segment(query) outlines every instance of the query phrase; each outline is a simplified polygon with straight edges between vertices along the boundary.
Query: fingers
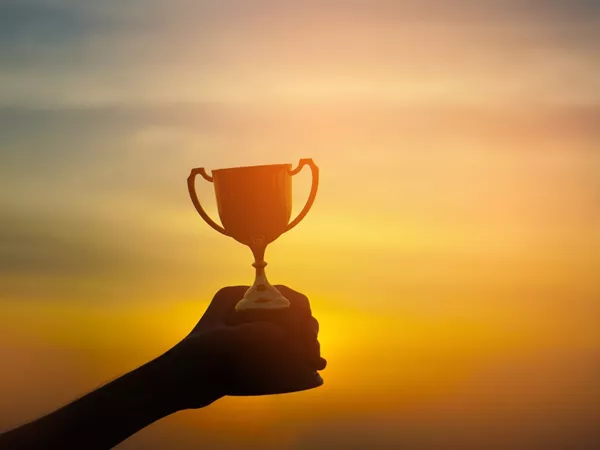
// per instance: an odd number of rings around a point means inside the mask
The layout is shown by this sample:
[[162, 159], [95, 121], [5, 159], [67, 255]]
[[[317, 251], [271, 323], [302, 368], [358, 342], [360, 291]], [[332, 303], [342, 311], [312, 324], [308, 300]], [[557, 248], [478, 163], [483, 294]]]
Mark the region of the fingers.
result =
[[305, 326], [299, 330], [295, 337], [298, 341], [297, 344], [301, 350], [303, 349], [313, 368], [317, 370], [323, 370], [327, 364], [325, 360], [321, 358], [319, 341], [317, 340], [319, 328], [319, 323], [312, 315], [307, 321]]
[[321, 357], [319, 357], [315, 365], [315, 369], [319, 371], [324, 370], [327, 366], [327, 360]]
[[312, 328], [304, 328], [309, 332], [292, 334], [289, 329], [284, 328], [272, 322], [257, 321], [227, 328], [231, 331], [233, 338], [230, 348], [232, 352], [238, 354], [243, 358], [248, 357], [261, 359], [265, 357], [269, 360], [288, 359], [298, 362], [312, 370], [323, 370], [328, 362], [320, 356], [320, 345]]
[[319, 323], [316, 318], [315, 319], [312, 315], [309, 319], [309, 323], [308, 326], [313, 333], [315, 338], [318, 336], [319, 330]]
[[316, 387], [321, 385], [323, 381], [316, 371], [324, 369], [326, 364], [325, 360], [319, 357], [315, 358], [309, 358], [306, 352], [299, 348], [284, 329], [270, 322], [253, 322], [231, 328], [235, 341], [231, 343], [230, 364], [224, 376], [230, 395], [260, 395], [299, 391]]
[[252, 322], [242, 324], [231, 328], [232, 333], [237, 347], [233, 350], [240, 353], [244, 352], [253, 353], [257, 350], [261, 350], [271, 352], [274, 350], [283, 351], [287, 337], [285, 330], [279, 326], [271, 322]]
[[285, 297], [289, 299], [291, 304], [290, 308], [279, 310], [268, 310], [254, 309], [236, 312], [234, 307], [247, 290], [249, 286], [232, 286], [223, 288], [217, 292], [202, 318], [194, 331], [202, 330], [202, 325], [211, 330], [215, 326], [230, 325], [235, 335], [245, 335], [246, 339], [234, 339], [239, 352], [251, 354], [255, 348], [270, 348], [273, 352], [276, 347], [302, 361], [313, 370], [323, 370], [328, 362], [320, 356], [320, 345], [317, 339], [319, 330], [319, 322], [312, 316], [308, 298], [304, 295], [283, 285], [276, 286]]

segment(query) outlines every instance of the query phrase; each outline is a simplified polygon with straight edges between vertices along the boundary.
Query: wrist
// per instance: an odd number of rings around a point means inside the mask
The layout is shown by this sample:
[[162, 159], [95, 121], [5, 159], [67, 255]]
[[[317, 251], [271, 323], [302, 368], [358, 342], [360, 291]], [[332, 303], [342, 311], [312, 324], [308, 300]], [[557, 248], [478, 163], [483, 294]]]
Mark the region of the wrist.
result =
[[224, 359], [214, 354], [213, 350], [198, 338], [186, 339], [167, 352], [151, 362], [153, 375], [152, 390], [157, 401], [169, 414], [180, 410], [200, 408], [207, 406], [225, 395], [226, 390], [222, 376], [223, 371], [220, 365]]
[[171, 383], [166, 359], [163, 359], [164, 355], [145, 364], [133, 372], [135, 388], [131, 391], [134, 396], [136, 404], [155, 420], [165, 417], [180, 410], [178, 398], [173, 391], [173, 383]]

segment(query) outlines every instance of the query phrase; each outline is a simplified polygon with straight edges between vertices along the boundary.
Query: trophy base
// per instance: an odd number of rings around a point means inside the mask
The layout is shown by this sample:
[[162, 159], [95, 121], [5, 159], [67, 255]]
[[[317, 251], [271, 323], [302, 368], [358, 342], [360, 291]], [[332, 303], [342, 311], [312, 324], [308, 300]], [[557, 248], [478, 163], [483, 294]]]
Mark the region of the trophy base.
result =
[[290, 308], [290, 302], [280, 293], [278, 289], [268, 283], [263, 282], [254, 285], [247, 290], [242, 300], [238, 302], [235, 308], [236, 311], [240, 311], [252, 309], [265, 309], [272, 310]]

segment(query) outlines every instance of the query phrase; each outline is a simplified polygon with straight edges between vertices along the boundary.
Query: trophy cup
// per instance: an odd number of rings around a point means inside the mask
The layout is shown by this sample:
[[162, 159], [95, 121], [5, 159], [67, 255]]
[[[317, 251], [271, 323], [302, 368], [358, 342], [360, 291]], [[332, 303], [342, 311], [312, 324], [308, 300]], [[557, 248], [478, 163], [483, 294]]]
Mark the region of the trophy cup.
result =
[[[210, 176], [204, 168], [193, 168], [187, 182], [191, 199], [200, 216], [215, 230], [249, 247], [255, 259], [253, 266], [256, 270], [255, 281], [235, 307], [236, 311], [255, 309], [265, 309], [274, 310], [288, 308], [291, 303], [278, 290], [268, 282], [265, 272], [266, 263], [264, 257], [266, 247], [283, 233], [292, 229], [304, 218], [311, 208], [317, 193], [319, 177], [318, 168], [311, 159], [301, 159], [297, 168], [292, 170], [291, 164], [264, 165], [213, 170]], [[300, 172], [306, 164], [310, 167], [312, 174], [312, 187], [306, 204], [297, 217], [290, 222], [292, 205], [292, 176]], [[195, 180], [197, 175], [214, 184], [218, 212], [222, 226], [214, 222], [207, 214], [199, 202], [195, 189]]]

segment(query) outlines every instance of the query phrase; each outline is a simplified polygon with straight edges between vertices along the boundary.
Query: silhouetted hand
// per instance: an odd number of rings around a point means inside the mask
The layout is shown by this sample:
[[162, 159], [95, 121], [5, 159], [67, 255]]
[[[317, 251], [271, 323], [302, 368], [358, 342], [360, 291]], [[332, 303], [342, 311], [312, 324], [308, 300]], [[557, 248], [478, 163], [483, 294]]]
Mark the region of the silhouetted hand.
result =
[[248, 287], [238, 286], [221, 289], [215, 296], [205, 313], [191, 333], [172, 349], [155, 359], [59, 409], [34, 421], [0, 435], [0, 449], [28, 448], [33, 450], [52, 449], [108, 449], [157, 420], [183, 409], [203, 407], [226, 395], [260, 395], [298, 391], [313, 388], [322, 384], [322, 380], [316, 371], [324, 369], [327, 362], [321, 358], [317, 339], [318, 323], [312, 316], [308, 300], [305, 296], [283, 286], [278, 286], [283, 295], [291, 301], [291, 307], [283, 310], [255, 310], [236, 312], [235, 306]]
[[323, 381], [316, 371], [324, 369], [327, 363], [320, 355], [320, 347], [317, 339], [318, 323], [312, 315], [308, 299], [303, 295], [284, 286], [276, 286], [291, 303], [290, 308], [283, 310], [249, 310], [236, 312], [234, 308], [248, 287], [244, 286], [222, 288], [215, 296], [203, 316], [190, 334], [170, 351], [159, 358], [168, 375], [169, 390], [178, 409], [202, 407], [225, 395], [259, 395], [291, 392], [313, 388], [321, 385]]

